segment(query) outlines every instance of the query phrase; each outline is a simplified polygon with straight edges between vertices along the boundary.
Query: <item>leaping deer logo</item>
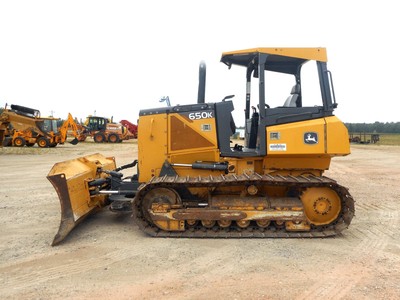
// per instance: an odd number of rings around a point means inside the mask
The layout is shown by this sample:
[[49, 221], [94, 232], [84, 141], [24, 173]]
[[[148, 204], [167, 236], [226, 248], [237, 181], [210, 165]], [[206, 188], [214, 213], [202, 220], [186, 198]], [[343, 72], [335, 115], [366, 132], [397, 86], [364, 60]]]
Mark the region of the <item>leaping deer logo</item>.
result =
[[317, 133], [313, 132], [309, 132], [304, 134], [304, 142], [307, 144], [317, 144], [318, 142], [318, 137]]

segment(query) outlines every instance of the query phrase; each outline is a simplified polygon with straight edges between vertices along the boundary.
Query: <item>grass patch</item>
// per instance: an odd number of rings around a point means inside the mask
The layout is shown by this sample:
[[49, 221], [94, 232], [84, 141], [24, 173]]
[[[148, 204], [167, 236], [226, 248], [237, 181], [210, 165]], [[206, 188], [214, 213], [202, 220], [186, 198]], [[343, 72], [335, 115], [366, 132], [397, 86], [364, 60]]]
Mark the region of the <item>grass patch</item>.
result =
[[[364, 144], [374, 144], [373, 142], [374, 136], [379, 136], [379, 141], [376, 142], [377, 145], [393, 145], [400, 146], [400, 134], [395, 134], [385, 133], [381, 134], [377, 133], [353, 133], [349, 132], [350, 137], [354, 140], [351, 141], [357, 144], [357, 143]], [[358, 143], [355, 139], [359, 139]]]
[[380, 139], [378, 143], [376, 144], [385, 145], [395, 145], [399, 146], [400, 144], [400, 134], [380, 134]]

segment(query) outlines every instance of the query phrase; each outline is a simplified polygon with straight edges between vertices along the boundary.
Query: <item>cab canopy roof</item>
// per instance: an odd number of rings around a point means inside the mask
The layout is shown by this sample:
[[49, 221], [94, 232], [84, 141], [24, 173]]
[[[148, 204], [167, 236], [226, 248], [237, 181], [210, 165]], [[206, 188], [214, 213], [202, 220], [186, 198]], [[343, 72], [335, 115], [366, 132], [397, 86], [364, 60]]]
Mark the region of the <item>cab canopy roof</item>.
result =
[[247, 67], [258, 63], [259, 54], [265, 54], [266, 58], [265, 69], [267, 70], [288, 73], [295, 74], [303, 63], [309, 60], [313, 60], [323, 62], [327, 62], [327, 57], [326, 48], [251, 48], [253, 49], [240, 50], [222, 53], [221, 61], [230, 67], [233, 65], [237, 65]]

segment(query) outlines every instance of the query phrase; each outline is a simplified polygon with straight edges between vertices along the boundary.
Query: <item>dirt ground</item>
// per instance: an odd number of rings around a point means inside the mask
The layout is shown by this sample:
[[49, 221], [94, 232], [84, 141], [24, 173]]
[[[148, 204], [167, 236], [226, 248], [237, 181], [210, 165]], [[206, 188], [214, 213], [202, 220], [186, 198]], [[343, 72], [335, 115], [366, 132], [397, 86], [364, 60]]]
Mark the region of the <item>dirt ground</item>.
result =
[[129, 215], [119, 215], [105, 210], [91, 217], [77, 227], [63, 243], [55, 247], [50, 245], [59, 225], [60, 209], [57, 195], [46, 176], [54, 163], [60, 161], [98, 152], [108, 156], [115, 156], [118, 166], [130, 162], [136, 157], [137, 144], [131, 141], [116, 145], [83, 143], [74, 146], [67, 144], [50, 149], [28, 148], [0, 148], [0, 299], [7, 299], [208, 299], [400, 299], [400, 147], [393, 146], [363, 145], [352, 146], [352, 155], [334, 159], [330, 169], [326, 174], [348, 187], [356, 202], [356, 214], [350, 227], [337, 237], [322, 239], [163, 239], [152, 238], [143, 234], [133, 222]]

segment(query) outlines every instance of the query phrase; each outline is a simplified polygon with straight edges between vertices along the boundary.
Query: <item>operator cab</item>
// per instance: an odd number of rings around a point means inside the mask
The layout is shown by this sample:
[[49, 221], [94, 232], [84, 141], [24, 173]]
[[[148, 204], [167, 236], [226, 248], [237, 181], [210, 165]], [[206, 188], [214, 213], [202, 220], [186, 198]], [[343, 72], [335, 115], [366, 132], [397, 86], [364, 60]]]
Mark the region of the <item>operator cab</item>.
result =
[[103, 131], [106, 129], [108, 121], [106, 118], [93, 116], [89, 116], [85, 125], [86, 126], [92, 131]]
[[[234, 65], [245, 67], [246, 71], [246, 91], [244, 115], [245, 119], [245, 144], [243, 148], [231, 147], [229, 142], [231, 130], [226, 125], [231, 123], [233, 107], [232, 101], [225, 101], [215, 104], [218, 139], [221, 156], [232, 157], [257, 156], [265, 156], [267, 152], [266, 145], [266, 128], [269, 126], [315, 119], [333, 115], [333, 111], [337, 106], [334, 96], [331, 75], [327, 68], [326, 48], [256, 48], [252, 49], [223, 53], [221, 61], [230, 68]], [[255, 89], [254, 96], [251, 88]], [[283, 96], [282, 91], [287, 95]], [[314, 73], [314, 77], [309, 75]]]
[[38, 126], [43, 132], [51, 132], [51, 131], [56, 134], [58, 131], [57, 121], [60, 119], [54, 118], [42, 118], [43, 120], [43, 122], [39, 123]]

